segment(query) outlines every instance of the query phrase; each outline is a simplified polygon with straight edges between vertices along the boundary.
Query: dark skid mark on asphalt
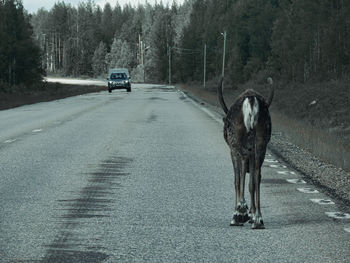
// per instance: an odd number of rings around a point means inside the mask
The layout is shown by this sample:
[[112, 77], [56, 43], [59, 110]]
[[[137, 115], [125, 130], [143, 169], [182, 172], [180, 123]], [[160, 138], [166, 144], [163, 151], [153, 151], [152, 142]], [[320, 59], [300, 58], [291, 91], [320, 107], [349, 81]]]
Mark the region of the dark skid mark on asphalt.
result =
[[168, 100], [163, 98], [157, 97], [151, 97], [148, 99], [154, 101], [158, 100], [162, 101], [166, 101]]
[[[79, 192], [79, 197], [73, 199], [63, 200], [57, 200], [62, 208], [61, 210], [65, 212], [59, 219], [61, 224], [61, 230], [52, 243], [47, 246], [46, 256], [40, 262], [61, 263], [92, 262], [101, 262], [109, 256], [101, 252], [104, 248], [102, 245], [102, 240], [89, 236], [83, 237], [79, 236], [79, 229], [84, 225], [91, 224], [90, 219], [110, 217], [111, 205], [114, 201], [113, 197], [114, 191], [121, 187], [123, 178], [130, 174], [124, 171], [128, 165], [132, 162], [132, 159], [123, 157], [114, 157], [100, 163], [96, 171], [82, 175], [89, 176], [88, 185]], [[91, 240], [99, 244], [91, 246]]]
[[147, 123], [151, 123], [156, 121], [158, 116], [157, 115], [152, 113], [148, 118], [147, 121]]

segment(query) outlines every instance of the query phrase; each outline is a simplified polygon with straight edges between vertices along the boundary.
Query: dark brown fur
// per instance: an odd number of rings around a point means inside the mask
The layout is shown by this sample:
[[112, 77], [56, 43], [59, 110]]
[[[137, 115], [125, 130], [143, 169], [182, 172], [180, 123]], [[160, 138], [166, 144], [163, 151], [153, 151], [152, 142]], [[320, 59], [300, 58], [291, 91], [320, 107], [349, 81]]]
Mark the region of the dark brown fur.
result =
[[[251, 199], [250, 217], [253, 228], [264, 228], [261, 214], [260, 203], [260, 195], [261, 167], [264, 161], [267, 145], [270, 140], [271, 134], [271, 120], [268, 108], [271, 104], [274, 92], [272, 84], [272, 79], [268, 79], [271, 86], [270, 94], [267, 100], [257, 92], [251, 89], [247, 90], [240, 95], [232, 106], [228, 109], [224, 101], [222, 93], [222, 85], [223, 79], [221, 79], [218, 88], [219, 101], [226, 115], [224, 119], [224, 137], [226, 142], [230, 148], [232, 160], [234, 168], [235, 180], [235, 190], [236, 196], [235, 211], [231, 225], [241, 225], [249, 219], [247, 212], [247, 206], [244, 197], [245, 173], [250, 172], [250, 179], [249, 188]], [[250, 103], [256, 98], [259, 104], [258, 119], [256, 124], [253, 129], [248, 132], [245, 126], [242, 108], [243, 102], [248, 97]]]

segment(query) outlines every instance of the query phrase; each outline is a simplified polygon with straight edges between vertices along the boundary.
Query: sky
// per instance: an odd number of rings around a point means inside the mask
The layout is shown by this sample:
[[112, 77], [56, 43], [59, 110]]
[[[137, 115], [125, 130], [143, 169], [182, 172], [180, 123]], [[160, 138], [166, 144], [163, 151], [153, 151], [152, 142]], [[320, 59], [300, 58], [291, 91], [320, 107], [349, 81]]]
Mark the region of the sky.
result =
[[[50, 10], [53, 6], [57, 0], [22, 0], [24, 8], [30, 13], [36, 12], [39, 8], [43, 7], [47, 10]], [[102, 9], [104, 5], [107, 1], [111, 4], [112, 8], [116, 3], [118, 1], [121, 6], [122, 6], [128, 3], [131, 3], [131, 5], [136, 6], [140, 3], [141, 4], [145, 4], [146, 0], [95, 0], [95, 3], [102, 7]], [[73, 6], [77, 6], [79, 2], [85, 2], [82, 0], [64, 0], [65, 3], [69, 3], [73, 5]], [[160, 3], [160, 0], [147, 0], [150, 4], [154, 4], [156, 1]], [[174, 1], [172, 0], [162, 0], [163, 4], [171, 3]], [[176, 0], [177, 4], [182, 4], [183, 0]]]

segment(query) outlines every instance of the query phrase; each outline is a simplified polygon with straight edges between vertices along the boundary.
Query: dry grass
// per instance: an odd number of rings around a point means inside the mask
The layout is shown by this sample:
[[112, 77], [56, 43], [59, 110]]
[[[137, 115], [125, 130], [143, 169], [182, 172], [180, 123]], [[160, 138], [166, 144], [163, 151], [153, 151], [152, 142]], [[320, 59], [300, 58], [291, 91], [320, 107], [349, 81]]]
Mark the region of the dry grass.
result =
[[92, 92], [96, 92], [106, 90], [106, 87], [94, 86], [90, 86], [70, 85], [55, 83], [45, 83], [45, 85], [41, 86], [36, 89], [29, 90], [24, 87], [22, 89], [18, 88], [14, 89], [10, 92], [0, 91], [0, 110], [7, 109], [24, 105], [47, 101], [50, 101], [65, 98], [71, 96], [79, 95]]

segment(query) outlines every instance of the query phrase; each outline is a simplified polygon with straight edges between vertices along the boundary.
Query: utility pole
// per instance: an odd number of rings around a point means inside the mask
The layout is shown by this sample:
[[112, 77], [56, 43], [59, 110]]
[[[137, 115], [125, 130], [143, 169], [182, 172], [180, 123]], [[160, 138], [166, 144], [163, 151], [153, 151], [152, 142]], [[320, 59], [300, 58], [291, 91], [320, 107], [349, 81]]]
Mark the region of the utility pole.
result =
[[145, 76], [144, 61], [144, 55], [145, 49], [144, 51], [145, 45], [142, 40], [141, 42], [141, 62], [143, 73], [143, 81], [145, 84]]
[[227, 34], [225, 30], [224, 33], [220, 33], [224, 36], [224, 42], [223, 53], [223, 57], [222, 72], [222, 76], [224, 79], [224, 75], [225, 61], [225, 56], [226, 44], [226, 40]]
[[141, 56], [141, 64], [143, 67], [144, 63], [144, 59], [143, 55], [144, 49], [143, 51], [144, 46], [143, 41], [140, 42], [141, 50], [140, 48]]
[[205, 90], [206, 84], [206, 43], [204, 46], [204, 64], [203, 69], [204, 67], [203, 78], [203, 86]]
[[142, 43], [141, 39], [141, 35], [139, 33], [139, 37], [138, 50], [138, 64], [142, 64], [142, 63], [141, 59], [142, 61], [141, 55], [142, 57], [142, 48], [141, 43]]
[[172, 46], [168, 45], [168, 49], [169, 61], [169, 84], [171, 84], [171, 47]]
[[146, 51], [151, 47], [149, 46], [146, 47], [146, 44], [144, 43], [143, 42], [142, 57], [143, 73], [143, 80], [145, 84], [145, 65], [146, 67], [145, 59], [145, 55]]

